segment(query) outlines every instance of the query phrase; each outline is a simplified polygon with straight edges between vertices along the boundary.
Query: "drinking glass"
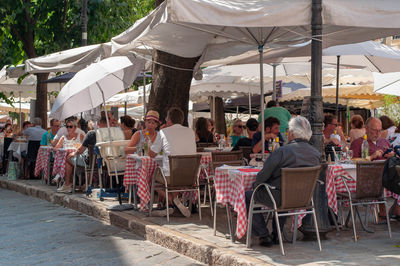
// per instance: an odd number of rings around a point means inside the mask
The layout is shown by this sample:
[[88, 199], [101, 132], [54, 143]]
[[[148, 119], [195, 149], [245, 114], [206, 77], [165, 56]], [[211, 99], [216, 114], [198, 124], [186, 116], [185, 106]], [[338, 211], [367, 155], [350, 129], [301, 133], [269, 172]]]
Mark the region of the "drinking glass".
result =
[[347, 157], [350, 161], [353, 157], [353, 151], [352, 150], [348, 150], [347, 153]]

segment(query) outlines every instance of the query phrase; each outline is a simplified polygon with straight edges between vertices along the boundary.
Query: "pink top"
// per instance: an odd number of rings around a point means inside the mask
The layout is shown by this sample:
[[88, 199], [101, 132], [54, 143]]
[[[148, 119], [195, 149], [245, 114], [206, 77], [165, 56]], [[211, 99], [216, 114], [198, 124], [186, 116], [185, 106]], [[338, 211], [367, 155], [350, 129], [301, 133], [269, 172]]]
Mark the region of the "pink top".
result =
[[362, 129], [353, 128], [355, 129], [351, 129], [349, 133], [350, 139], [350, 143], [351, 143], [355, 140], [364, 136], [365, 132], [365, 128], [360, 128]]

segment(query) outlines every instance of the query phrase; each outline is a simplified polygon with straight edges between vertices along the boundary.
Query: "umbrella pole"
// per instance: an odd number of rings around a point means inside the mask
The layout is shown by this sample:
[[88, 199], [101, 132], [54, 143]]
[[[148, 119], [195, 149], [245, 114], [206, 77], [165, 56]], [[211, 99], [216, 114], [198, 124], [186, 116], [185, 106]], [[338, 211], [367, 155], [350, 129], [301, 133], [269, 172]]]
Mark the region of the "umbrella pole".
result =
[[264, 156], [265, 150], [265, 137], [264, 118], [264, 91], [263, 72], [263, 45], [259, 45], [258, 48], [259, 54], [260, 74], [260, 89], [261, 97], [260, 101], [261, 117], [261, 140], [263, 141], [262, 146], [262, 153]]
[[273, 69], [273, 91], [272, 100], [276, 101], [276, 69], [277, 65], [275, 64], [272, 65]]
[[146, 96], [146, 84], [145, 71], [143, 71], [143, 99], [144, 109], [143, 107], [144, 113], [144, 117], [145, 117], [147, 109]]
[[251, 93], [249, 90], [249, 117], [250, 119], [252, 114], [251, 101]]
[[[124, 114], [126, 117], [127, 113], [127, 104], [126, 97], [125, 95], [124, 109]], [[127, 91], [127, 89], [125, 89], [125, 94]]]
[[340, 55], [338, 55], [337, 58], [337, 66], [336, 83], [336, 102], [335, 111], [335, 115], [337, 118], [338, 120], [338, 106], [339, 90], [339, 79], [340, 63]]
[[215, 91], [213, 91], [213, 107], [212, 111], [213, 111], [212, 117], [215, 124]]
[[[108, 118], [108, 114], [105, 101], [104, 93], [97, 82], [96, 83], [102, 95], [104, 110], [105, 108], [105, 114], [107, 125], [109, 136], [110, 147], [111, 149], [112, 155], [114, 158], [116, 157], [114, 149], [112, 147], [112, 138], [109, 120]], [[117, 191], [119, 203], [122, 204], [122, 202], [120, 190], [120, 186], [117, 186]], [[114, 167], [116, 182], [117, 185], [119, 185], [118, 175], [117, 172], [116, 165], [114, 162]]]
[[21, 105], [21, 90], [19, 93], [19, 117], [20, 131], [22, 131], [22, 120]]

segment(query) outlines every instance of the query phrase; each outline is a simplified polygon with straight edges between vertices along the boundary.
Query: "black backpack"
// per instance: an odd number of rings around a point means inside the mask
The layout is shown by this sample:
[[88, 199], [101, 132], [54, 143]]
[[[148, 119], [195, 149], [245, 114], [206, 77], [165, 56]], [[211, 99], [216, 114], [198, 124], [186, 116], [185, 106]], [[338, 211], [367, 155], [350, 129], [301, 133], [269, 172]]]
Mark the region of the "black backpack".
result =
[[383, 186], [390, 191], [396, 193], [396, 194], [400, 194], [400, 177], [396, 169], [397, 164], [398, 165], [400, 166], [400, 146], [395, 146], [394, 149], [396, 155], [386, 160], [385, 163], [383, 172], [382, 183]]

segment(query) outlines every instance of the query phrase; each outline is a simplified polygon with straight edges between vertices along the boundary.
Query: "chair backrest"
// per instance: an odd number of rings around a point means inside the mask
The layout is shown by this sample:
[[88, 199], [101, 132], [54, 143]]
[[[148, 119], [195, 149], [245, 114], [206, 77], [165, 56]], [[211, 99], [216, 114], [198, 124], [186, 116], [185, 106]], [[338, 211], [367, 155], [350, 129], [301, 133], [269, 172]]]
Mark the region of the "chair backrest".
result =
[[282, 196], [281, 205], [280, 209], [293, 209], [310, 206], [311, 199], [313, 195], [316, 183], [321, 169], [320, 165], [312, 167], [286, 168], [281, 168], [282, 184]]
[[216, 147], [218, 146], [217, 143], [196, 143], [196, 147], [202, 148], [207, 147]]
[[3, 158], [7, 159], [8, 157], [8, 149], [10, 145], [13, 140], [12, 138], [5, 137], [4, 140], [3, 156]]
[[249, 161], [251, 160], [250, 155], [252, 152], [252, 147], [250, 146], [239, 146], [239, 148], [242, 152], [243, 153], [243, 157], [247, 159]]
[[355, 199], [371, 198], [380, 198], [383, 192], [382, 179], [384, 165], [385, 161], [356, 161], [356, 172], [357, 176], [356, 181], [356, 194]]
[[126, 156], [124, 152], [124, 147], [125, 147], [129, 144], [130, 140], [121, 140], [117, 141], [112, 141], [111, 145], [109, 141], [105, 142], [95, 143], [99, 150], [100, 154], [100, 155], [106, 163], [109, 175], [111, 175], [114, 171], [115, 173], [115, 167], [118, 172], [123, 171], [125, 170]]
[[200, 154], [194, 154], [192, 155], [175, 155], [169, 156], [170, 175], [169, 180], [169, 186], [173, 187], [182, 186], [194, 186], [197, 182], [198, 177], [200, 172], [200, 163], [202, 155]]
[[216, 172], [215, 171], [215, 168], [220, 166], [224, 164], [233, 165], [238, 165], [240, 160], [242, 162], [239, 165], [244, 165], [244, 161], [242, 160], [243, 156], [243, 152], [240, 150], [236, 151], [232, 151], [228, 152], [218, 151], [212, 152], [212, 173]]
[[[96, 131], [96, 142], [106, 142], [110, 140], [109, 132], [108, 128], [98, 128]], [[125, 140], [125, 136], [124, 133], [120, 127], [111, 127], [110, 129], [112, 140]]]
[[36, 141], [30, 140], [29, 142], [28, 140], [27, 155], [27, 159], [32, 160], [36, 160], [39, 148], [40, 148], [40, 141]]

